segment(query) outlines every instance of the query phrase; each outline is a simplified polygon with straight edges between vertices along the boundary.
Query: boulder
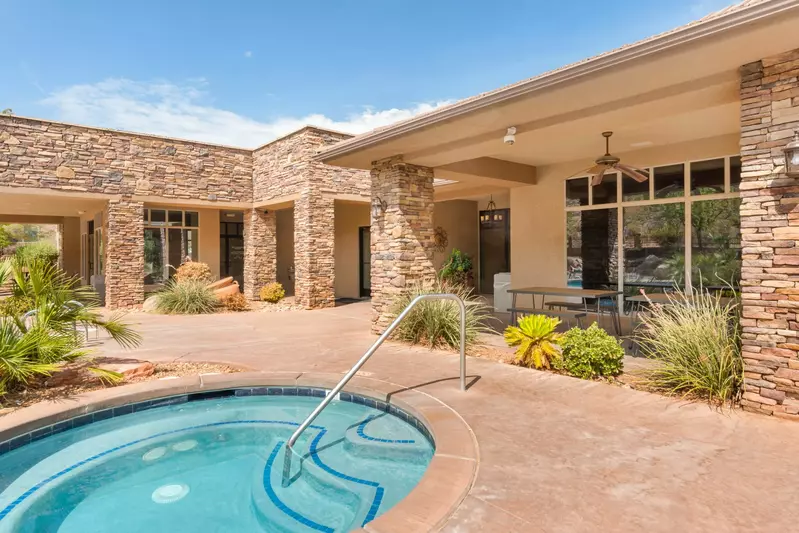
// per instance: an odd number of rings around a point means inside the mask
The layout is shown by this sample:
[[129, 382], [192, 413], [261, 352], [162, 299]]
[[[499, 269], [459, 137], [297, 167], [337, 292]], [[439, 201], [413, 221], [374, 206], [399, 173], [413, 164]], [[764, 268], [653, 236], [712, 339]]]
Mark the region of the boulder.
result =
[[155, 312], [158, 298], [158, 294], [155, 294], [150, 296], [145, 300], [142, 308], [144, 312]]
[[[45, 387], [78, 386], [86, 386], [99, 384], [103, 382], [102, 377], [90, 370], [84, 366], [76, 367], [65, 368], [54, 373], [45, 381]], [[155, 366], [151, 363], [128, 360], [127, 362], [116, 362], [96, 364], [91, 366], [105, 370], [122, 374], [125, 381], [135, 378], [150, 376], [155, 372]]]
[[146, 377], [152, 375], [155, 371], [155, 366], [150, 362], [142, 361], [144, 362], [114, 363], [108, 363], [97, 365], [98, 368], [109, 371], [115, 372], [121, 374], [125, 377], [125, 380], [142, 377]]

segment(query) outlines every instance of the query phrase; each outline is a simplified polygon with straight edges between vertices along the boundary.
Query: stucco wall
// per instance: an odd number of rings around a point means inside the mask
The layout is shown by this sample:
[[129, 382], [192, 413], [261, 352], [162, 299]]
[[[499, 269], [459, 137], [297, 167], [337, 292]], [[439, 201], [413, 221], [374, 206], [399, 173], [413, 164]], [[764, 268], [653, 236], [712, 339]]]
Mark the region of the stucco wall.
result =
[[220, 211], [213, 209], [197, 209], [199, 216], [199, 243], [198, 260], [209, 265], [212, 275], [217, 280], [220, 276], [221, 259], [220, 254]]
[[64, 217], [62, 220], [62, 235], [61, 244], [62, 264], [65, 271], [70, 275], [80, 275], [80, 266], [81, 257], [80, 244], [81, 234], [79, 217]]
[[8, 116], [0, 117], [0, 186], [43, 188], [56, 190], [202, 200], [208, 200], [209, 194], [216, 195], [218, 201], [250, 202], [252, 198], [252, 156], [249, 150], [239, 149], [130, 133]]
[[478, 209], [476, 201], [464, 200], [454, 200], [435, 203], [433, 213], [433, 222], [435, 227], [441, 227], [447, 232], [448, 244], [443, 252], [434, 251], [433, 262], [437, 271], [441, 268], [453, 249], [458, 249], [472, 257], [476, 276], [479, 259], [478, 252]]
[[370, 225], [370, 206], [366, 204], [335, 202], [335, 242], [334, 246], [335, 266], [335, 297], [340, 298], [360, 298], [360, 280], [359, 227]]

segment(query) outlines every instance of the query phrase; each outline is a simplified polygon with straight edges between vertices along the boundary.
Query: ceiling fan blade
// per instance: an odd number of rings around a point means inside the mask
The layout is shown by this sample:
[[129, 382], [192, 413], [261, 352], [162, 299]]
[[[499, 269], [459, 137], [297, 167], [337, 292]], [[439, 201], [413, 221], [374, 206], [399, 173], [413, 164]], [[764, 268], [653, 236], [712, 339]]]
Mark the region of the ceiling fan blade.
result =
[[571, 175], [566, 178], [567, 179], [578, 177], [582, 177], [594, 175], [598, 173], [601, 167], [595, 165], [582, 170], [581, 170]]
[[646, 182], [649, 178], [644, 170], [620, 163], [616, 163], [616, 168], [617, 168], [638, 182]]
[[600, 185], [604, 176], [608, 169], [608, 167], [604, 165], [600, 165], [597, 167], [600, 167], [599, 171], [593, 178], [591, 184], [592, 186], [596, 186]]

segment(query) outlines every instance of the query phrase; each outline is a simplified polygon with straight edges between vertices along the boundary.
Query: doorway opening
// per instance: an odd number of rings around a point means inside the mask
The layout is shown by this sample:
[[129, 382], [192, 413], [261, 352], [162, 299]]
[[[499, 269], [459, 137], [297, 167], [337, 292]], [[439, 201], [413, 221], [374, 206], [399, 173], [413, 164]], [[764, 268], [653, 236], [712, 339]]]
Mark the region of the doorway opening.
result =
[[480, 267], [480, 293], [485, 294], [493, 293], [493, 285], [494, 275], [498, 273], [510, 272], [510, 209], [495, 209], [479, 212], [480, 227], [479, 231]]
[[360, 275], [360, 297], [371, 297], [371, 239], [370, 232], [371, 230], [369, 226], [359, 227], [359, 253]]
[[244, 273], [244, 231], [243, 214], [239, 212], [226, 212], [222, 211], [220, 218], [220, 273], [222, 278], [231, 277], [238, 283], [241, 289], [244, 285], [243, 273]]

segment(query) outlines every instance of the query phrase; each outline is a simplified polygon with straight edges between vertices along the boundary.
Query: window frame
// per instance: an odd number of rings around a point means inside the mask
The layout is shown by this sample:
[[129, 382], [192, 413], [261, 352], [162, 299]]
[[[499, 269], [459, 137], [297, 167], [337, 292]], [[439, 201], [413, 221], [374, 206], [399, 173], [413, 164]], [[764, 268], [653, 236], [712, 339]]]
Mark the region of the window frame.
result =
[[[193, 230], [197, 230], [197, 261], [200, 261], [200, 237], [201, 213], [197, 210], [166, 207], [145, 207], [143, 214], [143, 230], [152, 229], [163, 230], [164, 234], [163, 280], [170, 280], [169, 245], [168, 231], [175, 229], [181, 230], [182, 237], [180, 242], [184, 242], [183, 236], [183, 232]], [[180, 225], [171, 225], [169, 221], [169, 212], [181, 212], [181, 221]], [[164, 222], [159, 222], [153, 223], [151, 217], [153, 211], [164, 211]], [[193, 226], [186, 225], [186, 213], [193, 213], [196, 220], [197, 224]], [[145, 281], [145, 286], [150, 287], [159, 286], [165, 282], [147, 284]], [[183, 250], [181, 250], [181, 257], [183, 257]]]
[[[624, 244], [622, 236], [624, 229], [624, 208], [629, 207], [657, 205], [675, 203], [685, 203], [684, 213], [685, 287], [689, 290], [693, 287], [691, 278], [692, 268], [692, 207], [693, 202], [732, 199], [741, 197], [740, 191], [731, 191], [731, 158], [740, 157], [740, 153], [716, 156], [644, 166], [649, 175], [649, 199], [643, 200], [623, 201], [623, 193], [622, 184], [625, 178], [622, 176], [616, 180], [617, 192], [617, 203], [593, 204], [593, 188], [588, 179], [588, 206], [567, 206], [567, 181], [586, 178], [585, 174], [564, 179], [562, 189], [564, 212], [564, 229], [566, 225], [566, 213], [570, 212], [609, 209], [617, 209], [617, 257], [619, 258], [617, 270], [617, 285], [620, 292], [624, 294]], [[704, 195], [691, 195], [691, 164], [718, 159], [724, 159], [724, 192]], [[654, 168], [669, 166], [683, 164], [684, 178], [683, 182], [684, 190], [682, 196], [670, 198], [655, 198], [654, 181], [652, 177]], [[568, 241], [564, 237], [563, 248], [564, 265], [568, 262]], [[563, 274], [566, 284], [568, 279], [565, 268]]]

